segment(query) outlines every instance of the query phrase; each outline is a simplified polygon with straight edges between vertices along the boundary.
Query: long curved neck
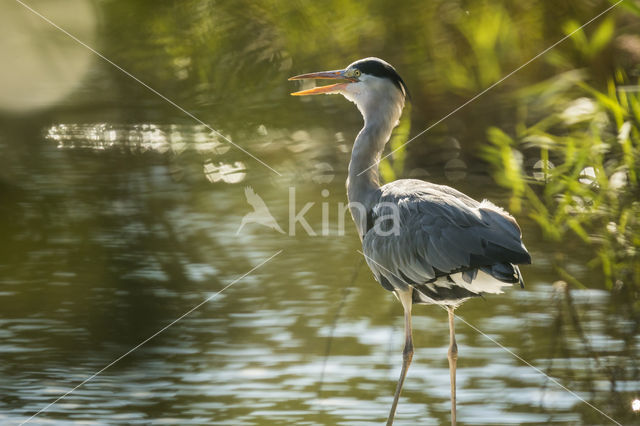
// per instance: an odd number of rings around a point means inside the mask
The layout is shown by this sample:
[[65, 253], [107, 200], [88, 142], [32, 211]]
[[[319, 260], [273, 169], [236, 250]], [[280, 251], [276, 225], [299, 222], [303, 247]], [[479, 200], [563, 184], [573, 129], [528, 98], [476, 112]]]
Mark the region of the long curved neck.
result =
[[379, 179], [378, 163], [382, 152], [391, 135], [392, 131], [401, 115], [404, 104], [404, 99], [396, 99], [390, 98], [385, 102], [376, 103], [375, 107], [369, 108], [358, 106], [364, 118], [364, 125], [355, 140], [348, 169], [347, 192], [351, 213], [360, 235], [362, 236], [366, 230], [366, 214], [374, 206], [378, 199], [380, 186]]

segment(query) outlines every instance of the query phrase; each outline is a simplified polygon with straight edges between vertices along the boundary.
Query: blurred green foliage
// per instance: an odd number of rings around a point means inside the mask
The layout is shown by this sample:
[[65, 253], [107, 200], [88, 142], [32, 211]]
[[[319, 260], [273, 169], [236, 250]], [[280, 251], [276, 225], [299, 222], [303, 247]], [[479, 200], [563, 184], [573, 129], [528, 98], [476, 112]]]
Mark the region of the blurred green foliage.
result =
[[[640, 170], [640, 80], [629, 78], [625, 71], [619, 68], [612, 71], [602, 88], [594, 88], [593, 77], [583, 70], [572, 70], [525, 89], [520, 93], [518, 121], [511, 131], [506, 132], [496, 127], [488, 128], [487, 137], [490, 143], [484, 150], [484, 157], [494, 165], [495, 179], [502, 185], [512, 190], [511, 209], [518, 213], [522, 208], [535, 221], [547, 239], [556, 242], [573, 239], [591, 248], [593, 254], [588, 266], [601, 270], [605, 288], [619, 290], [623, 288], [638, 289], [640, 284], [640, 188], [638, 181]], [[569, 21], [563, 28], [572, 38], [577, 56], [590, 61], [611, 43], [615, 34], [614, 20], [610, 17], [600, 23], [589, 38], [575, 21]], [[561, 277], [575, 285], [585, 287], [560, 264], [556, 268]]]
[[[429, 117], [441, 116], [440, 111], [452, 109], [529, 59], [562, 35], [559, 26], [567, 12], [579, 22], [593, 15], [594, 7], [606, 5], [605, 1], [589, 2], [568, 7], [546, 2], [536, 4], [481, 0], [466, 2], [439, 0], [431, 2], [410, 1], [392, 6], [387, 2], [377, 0], [309, 1], [287, 2], [271, 0], [256, 2], [245, 0], [230, 2], [207, 0], [159, 1], [141, 0], [134, 2], [106, 2], [104, 34], [109, 40], [106, 55], [153, 87], [162, 87], [164, 94], [190, 110], [213, 116], [242, 120], [252, 119], [256, 113], [287, 125], [298, 112], [293, 108], [283, 115], [269, 108], [292, 89], [285, 77], [305, 71], [340, 68], [357, 59], [369, 56], [380, 56], [396, 67], [410, 87], [422, 124]], [[496, 92], [506, 92], [523, 81], [533, 81], [553, 71], [543, 63], [535, 63], [502, 85]], [[130, 91], [144, 93], [144, 89], [131, 84]]]

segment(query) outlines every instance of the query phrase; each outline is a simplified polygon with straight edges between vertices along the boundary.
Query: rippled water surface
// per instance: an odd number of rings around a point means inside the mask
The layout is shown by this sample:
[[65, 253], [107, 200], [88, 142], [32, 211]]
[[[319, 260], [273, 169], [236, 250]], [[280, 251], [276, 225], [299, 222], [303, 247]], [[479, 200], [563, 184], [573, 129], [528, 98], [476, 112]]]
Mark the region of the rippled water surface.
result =
[[[24, 87], [19, 111], [2, 104], [0, 135], [0, 424], [19, 424], [44, 408], [29, 424], [313, 424], [365, 425], [385, 422], [400, 368], [403, 339], [401, 304], [374, 281], [358, 253], [359, 241], [349, 217], [344, 215], [346, 167], [360, 118], [353, 105], [337, 97], [291, 98], [287, 93], [299, 87], [285, 80], [298, 72], [335, 68], [370, 53], [394, 60], [394, 39], [389, 29], [387, 43], [370, 37], [371, 50], [343, 45], [333, 56], [313, 58], [301, 35], [289, 36], [285, 25], [297, 17], [279, 14], [280, 24], [262, 21], [261, 8], [245, 6], [242, 15], [230, 6], [222, 6], [224, 21], [209, 2], [189, 1], [178, 5], [74, 1], [91, 18], [79, 23], [45, 2], [32, 3], [61, 20], [75, 34], [197, 117], [197, 121], [18, 5], [3, 5], [12, 19], [33, 24], [33, 31], [7, 30], [5, 36], [30, 37], [21, 48], [32, 58], [52, 54], [51, 79], [40, 79], [42, 97]], [[636, 353], [640, 347], [637, 318], [605, 290], [567, 289], [550, 265], [555, 262], [595, 289], [600, 278], [587, 267], [585, 248], [575, 242], [550, 243], [542, 239], [534, 223], [523, 214], [517, 217], [534, 262], [522, 268], [527, 287], [470, 301], [458, 310], [458, 424], [593, 424], [634, 423], [630, 402], [640, 394]], [[475, 155], [487, 120], [501, 120], [485, 105], [416, 140], [403, 174], [455, 186], [477, 199], [488, 198], [506, 208], [508, 194], [498, 187]], [[398, 408], [397, 424], [445, 424], [449, 422], [448, 326], [446, 312], [434, 305], [414, 308], [415, 354]], [[451, 98], [442, 107], [415, 90], [412, 131], [413, 135], [461, 103]], [[252, 211], [251, 193], [263, 200], [278, 225], [270, 227], [242, 219]], [[408, 83], [419, 87], [425, 62], [418, 56], [397, 66], [409, 73]], [[290, 224], [291, 210], [298, 214], [310, 203], [302, 221]], [[415, 5], [411, 9], [431, 17], [432, 9]], [[69, 77], [64, 64], [81, 74]], [[358, 37], [343, 28], [342, 37]], [[63, 94], [64, 81], [74, 80]]]

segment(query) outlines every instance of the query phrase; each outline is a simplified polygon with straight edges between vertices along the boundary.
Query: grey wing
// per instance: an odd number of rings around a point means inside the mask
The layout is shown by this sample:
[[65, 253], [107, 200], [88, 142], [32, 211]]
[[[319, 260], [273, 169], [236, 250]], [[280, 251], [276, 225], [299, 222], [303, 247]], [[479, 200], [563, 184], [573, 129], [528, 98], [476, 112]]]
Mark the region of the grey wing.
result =
[[506, 284], [521, 282], [517, 264], [530, 262], [530, 257], [521, 240], [521, 232], [514, 219], [501, 209], [486, 201], [480, 203], [451, 188], [414, 180], [401, 180], [382, 187], [380, 200], [371, 211], [370, 227], [363, 240], [363, 249], [369, 265], [379, 282], [388, 290], [413, 286], [429, 296], [425, 303], [438, 302], [438, 298], [449, 300], [460, 300], [487, 292], [501, 292], [500, 287]]

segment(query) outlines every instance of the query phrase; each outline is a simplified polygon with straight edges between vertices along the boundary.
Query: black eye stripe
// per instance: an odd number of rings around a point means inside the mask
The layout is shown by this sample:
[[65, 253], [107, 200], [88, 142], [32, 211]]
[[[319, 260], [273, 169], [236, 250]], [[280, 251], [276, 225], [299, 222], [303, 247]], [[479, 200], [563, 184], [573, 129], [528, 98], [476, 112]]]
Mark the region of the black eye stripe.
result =
[[406, 94], [409, 94], [405, 83], [393, 67], [387, 63], [377, 58], [367, 58], [355, 62], [350, 66], [366, 74], [382, 78], [386, 78], [390, 80], [401, 90]]

